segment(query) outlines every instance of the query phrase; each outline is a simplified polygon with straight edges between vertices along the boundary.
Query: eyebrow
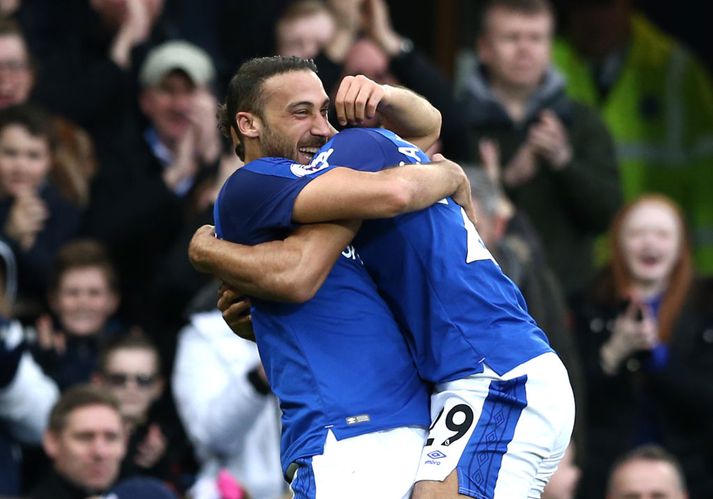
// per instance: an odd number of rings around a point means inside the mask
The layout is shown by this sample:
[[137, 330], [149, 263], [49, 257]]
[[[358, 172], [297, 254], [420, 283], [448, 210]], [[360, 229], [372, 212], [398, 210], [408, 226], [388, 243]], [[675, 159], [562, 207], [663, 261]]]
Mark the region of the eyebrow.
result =
[[[311, 108], [315, 107], [313, 103], [309, 101], [301, 101], [293, 103], [292, 103], [287, 106], [287, 110], [292, 110], [301, 106], [306, 106], [310, 108]], [[320, 109], [325, 107], [329, 107], [330, 102], [330, 98], [326, 98], [320, 107]]]

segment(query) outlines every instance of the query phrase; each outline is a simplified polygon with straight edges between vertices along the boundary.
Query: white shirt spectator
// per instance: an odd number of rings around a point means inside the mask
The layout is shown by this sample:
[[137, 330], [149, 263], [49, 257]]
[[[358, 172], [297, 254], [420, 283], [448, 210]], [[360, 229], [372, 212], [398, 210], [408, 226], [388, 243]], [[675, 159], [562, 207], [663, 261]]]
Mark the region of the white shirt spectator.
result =
[[219, 310], [192, 314], [190, 323], [180, 332], [172, 383], [177, 409], [202, 465], [198, 479], [191, 492], [195, 499], [220, 499], [216, 480], [219, 470], [225, 469], [240, 482], [253, 499], [272, 499], [280, 497], [286, 491], [279, 460], [280, 427], [277, 401], [273, 395], [260, 393], [248, 378], [249, 373], [261, 364], [256, 345], [234, 335], [223, 320]]

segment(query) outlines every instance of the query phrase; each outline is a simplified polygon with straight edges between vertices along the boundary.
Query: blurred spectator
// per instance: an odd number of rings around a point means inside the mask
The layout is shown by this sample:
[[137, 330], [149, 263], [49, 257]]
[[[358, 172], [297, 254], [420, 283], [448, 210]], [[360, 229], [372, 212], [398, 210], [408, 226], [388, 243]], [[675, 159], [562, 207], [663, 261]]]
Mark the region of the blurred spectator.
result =
[[19, 496], [21, 491], [21, 467], [23, 455], [19, 444], [36, 446], [40, 444], [50, 411], [59, 395], [58, 389], [52, 380], [45, 376], [26, 350], [22, 325], [18, 321], [12, 320], [11, 307], [14, 291], [15, 277], [14, 258], [8, 246], [0, 240], [0, 496]]
[[542, 494], [541, 499], [575, 499], [577, 487], [581, 474], [581, 470], [576, 464], [574, 455], [575, 449], [574, 444], [570, 443], [565, 453], [556, 470], [545, 487]]
[[178, 410], [202, 464], [198, 479], [192, 491], [196, 499], [219, 499], [219, 481], [227, 472], [255, 499], [272, 499], [280, 497], [285, 490], [285, 482], [281, 473], [279, 457], [279, 412], [276, 400], [269, 389], [255, 344], [235, 336], [222, 319], [221, 313], [215, 309], [216, 285], [210, 285], [202, 294], [200, 310], [191, 314], [189, 324], [179, 333], [179, 342], [172, 382]]
[[[659, 446], [649, 445], [636, 448], [617, 460], [609, 476], [606, 499], [647, 498], [676, 499], [689, 499], [686, 483], [681, 467], [676, 458]], [[691, 499], [695, 499], [699, 496], [690, 495]]]
[[63, 246], [59, 251], [52, 270], [48, 301], [54, 317], [41, 316], [36, 325], [37, 335], [33, 353], [47, 374], [54, 379], [62, 390], [76, 384], [88, 382], [96, 369], [101, 343], [117, 330], [110, 322], [117, 308], [119, 301], [117, 276], [113, 266], [103, 246], [92, 240], [76, 240]]
[[[314, 58], [319, 70], [319, 76], [328, 92], [335, 92], [343, 76], [361, 74], [382, 84], [401, 84], [425, 96], [441, 111], [443, 119], [441, 139], [446, 145], [446, 153], [452, 157], [467, 159], [469, 150], [461, 116], [456, 108], [450, 84], [430, 61], [416, 49], [411, 41], [394, 31], [386, 2], [382, 0], [356, 0], [336, 1], [298, 0], [286, 8], [277, 22], [275, 31], [277, 51], [281, 55], [294, 55], [305, 58]], [[379, 126], [378, 121], [374, 120], [361, 126]]]
[[295, 56], [307, 59], [316, 57], [332, 38], [335, 31], [335, 20], [332, 14], [324, 2], [320, 0], [298, 0], [289, 4], [282, 13], [276, 24], [276, 50], [278, 54], [286, 56]]
[[183, 489], [181, 464], [185, 454], [189, 451], [186, 438], [172, 404], [162, 403], [165, 386], [161, 369], [161, 361], [158, 350], [147, 338], [139, 335], [130, 335], [116, 338], [106, 344], [102, 351], [94, 382], [116, 398], [129, 436], [126, 456], [122, 464], [122, 476], [149, 475], [171, 484], [175, 491]]
[[145, 325], [153, 319], [160, 320], [167, 316], [161, 304], [162, 296], [151, 296], [152, 282], [165, 255], [174, 245], [185, 223], [196, 215], [195, 196], [202, 179], [214, 173], [221, 150], [215, 115], [216, 102], [208, 87], [214, 75], [212, 63], [203, 51], [185, 42], [174, 42], [160, 45], [150, 52], [140, 73], [142, 87], [139, 102], [143, 115], [143, 121], [137, 124], [131, 139], [125, 144], [124, 161], [103, 164], [93, 186], [92, 201], [85, 218], [84, 233], [100, 240], [110, 247], [122, 279], [122, 294], [125, 306], [123, 311], [131, 321], [141, 323], [147, 331], [156, 329]]
[[679, 459], [690, 485], [691, 498], [713, 498], [713, 451], [709, 445], [713, 418], [713, 387], [709, 381], [713, 371], [713, 281], [693, 278], [690, 248], [681, 211], [672, 201], [660, 195], [645, 195], [627, 205], [616, 217], [611, 228], [611, 261], [594, 282], [572, 301], [576, 332], [588, 384], [587, 413], [582, 415], [586, 419], [589, 450], [582, 480], [582, 497], [601, 498], [605, 492], [603, 486], [609, 466], [617, 456], [639, 444], [657, 443], [666, 447]]
[[693, 234], [694, 252], [698, 269], [707, 273], [713, 272], [713, 155], [713, 82], [706, 68], [678, 41], [661, 31], [635, 10], [633, 0], [576, 0], [566, 2], [566, 36], [556, 45], [555, 56], [557, 65], [566, 74], [568, 94], [599, 109], [615, 140], [620, 166], [620, 180], [625, 199], [632, 199], [645, 192], [662, 192], [681, 204]]
[[550, 59], [554, 17], [548, 0], [491, 0], [484, 8], [480, 33], [477, 40], [478, 61], [464, 82], [460, 96], [475, 145], [486, 139], [494, 142], [502, 160], [502, 182], [511, 201], [529, 217], [542, 239], [548, 259], [566, 294], [578, 288], [592, 275], [594, 267], [593, 247], [596, 236], [604, 231], [620, 202], [617, 170], [611, 138], [595, 111], [566, 97], [562, 78], [551, 66]]
[[52, 461], [52, 469], [33, 489], [30, 495], [31, 499], [85, 499], [89, 496], [103, 494], [115, 483], [119, 475], [119, 467], [125, 452], [125, 434], [117, 403], [111, 396], [95, 388], [87, 386], [77, 386], [65, 392], [50, 413], [49, 423], [43, 439], [45, 451]]
[[78, 230], [80, 214], [78, 209], [63, 199], [48, 181], [55, 141], [55, 132], [48, 117], [39, 109], [26, 105], [18, 105], [0, 110], [0, 236], [13, 248], [18, 264], [18, 306], [17, 313], [19, 317], [33, 316], [42, 301], [47, 288], [47, 276], [50, 272], [52, 261], [60, 246], [76, 234]]
[[31, 52], [36, 62], [36, 83], [32, 98], [50, 111], [71, 120], [89, 131], [97, 149], [101, 164], [122, 151], [126, 130], [135, 101], [137, 73], [148, 50], [160, 42], [178, 36], [162, 16], [164, 0], [66, 0], [62, 2], [51, 0], [35, 0], [23, 3], [16, 17], [22, 25]]
[[[58, 116], [52, 116], [51, 119], [56, 130], [56, 150], [54, 156], [54, 164], [50, 174], [51, 180], [66, 199], [78, 206], [84, 206], [88, 202], [89, 182], [96, 169], [96, 163], [92, 141], [86, 132], [69, 121]], [[17, 25], [9, 21], [0, 19], [0, 109], [28, 102], [35, 80], [35, 68], [22, 33]]]

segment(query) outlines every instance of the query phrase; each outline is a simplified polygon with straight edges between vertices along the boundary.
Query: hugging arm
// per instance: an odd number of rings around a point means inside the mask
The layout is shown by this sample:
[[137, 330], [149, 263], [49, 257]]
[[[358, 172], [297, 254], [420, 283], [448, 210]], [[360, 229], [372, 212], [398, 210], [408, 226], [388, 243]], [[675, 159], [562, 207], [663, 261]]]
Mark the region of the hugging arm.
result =
[[267, 242], [254, 246], [241, 245], [215, 238], [212, 226], [202, 226], [194, 235], [189, 246], [189, 257], [196, 270], [212, 274], [243, 294], [268, 300], [300, 303], [309, 300], [321, 286], [338, 257], [357, 232], [360, 223], [352, 221], [309, 225], [302, 226], [284, 240]]
[[341, 167], [335, 168], [311, 181], [300, 193], [295, 202], [292, 218], [296, 223], [313, 223], [333, 220], [389, 218], [405, 213], [421, 210], [448, 196], [453, 196], [454, 201], [465, 208], [470, 217], [475, 218], [468, 179], [461, 167], [439, 155], [434, 155], [434, 162], [429, 164], [409, 164], [374, 172], [364, 172]]

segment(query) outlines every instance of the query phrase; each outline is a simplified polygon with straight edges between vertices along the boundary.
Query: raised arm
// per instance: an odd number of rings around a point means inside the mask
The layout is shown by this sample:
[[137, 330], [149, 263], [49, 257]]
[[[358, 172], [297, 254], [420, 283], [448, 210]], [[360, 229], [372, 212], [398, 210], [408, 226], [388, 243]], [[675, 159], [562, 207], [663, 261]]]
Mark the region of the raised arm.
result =
[[475, 217], [468, 179], [460, 165], [434, 154], [434, 162], [430, 164], [410, 164], [382, 170], [378, 172], [365, 172], [344, 168], [335, 168], [313, 180], [301, 191], [294, 204], [293, 220], [298, 223], [314, 223], [334, 220], [387, 218], [425, 208], [448, 196], [452, 196], [455, 202], [462, 206], [473, 221]]
[[441, 113], [422, 96], [406, 88], [388, 85], [381, 85], [361, 75], [345, 77], [340, 84], [335, 99], [337, 118], [341, 125], [351, 124], [356, 125], [360, 124], [367, 118], [373, 118], [377, 113], [383, 127], [388, 129], [425, 151], [439, 139], [441, 124]]
[[299, 228], [285, 240], [268, 242], [254, 246], [244, 246], [215, 238], [213, 226], [203, 226], [196, 231], [189, 246], [189, 259], [197, 270], [212, 274], [246, 295], [269, 300], [300, 303], [309, 300], [322, 285], [338, 257], [357, 232], [360, 222], [342, 222], [336, 223], [307, 225]]

